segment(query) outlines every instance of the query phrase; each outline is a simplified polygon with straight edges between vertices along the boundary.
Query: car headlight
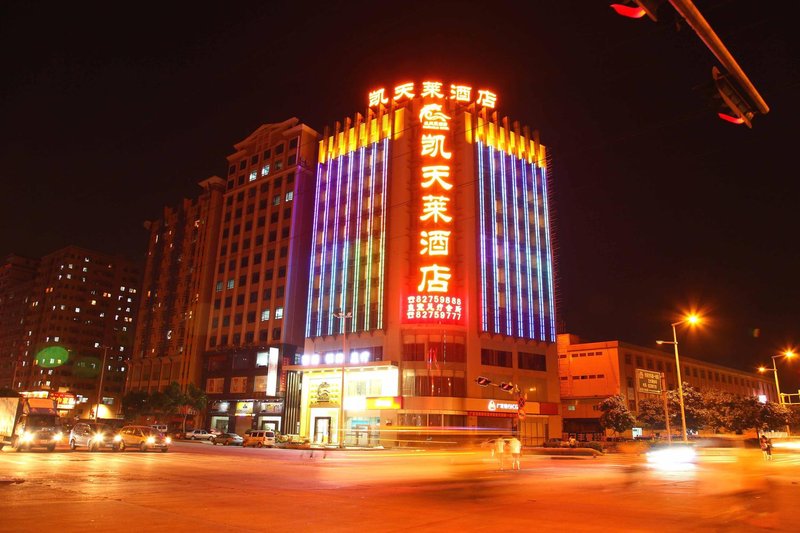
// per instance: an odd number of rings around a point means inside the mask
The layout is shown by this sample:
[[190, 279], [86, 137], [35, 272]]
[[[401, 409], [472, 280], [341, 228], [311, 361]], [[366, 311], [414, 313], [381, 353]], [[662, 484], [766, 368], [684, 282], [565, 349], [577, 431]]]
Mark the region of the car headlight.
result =
[[22, 434], [21, 438], [22, 442], [31, 442], [33, 439], [33, 434], [30, 432], [26, 431]]
[[63, 438], [63, 433], [59, 432], [58, 432], [53, 436], [53, 440], [57, 442], [62, 440]]
[[121, 435], [118, 434], [113, 437], [114, 442], [120, 442], [122, 439]]
[[165, 440], [166, 444], [170, 444], [172, 441], [172, 439], [170, 437], [166, 437]]
[[97, 442], [101, 442], [104, 441], [105, 437], [103, 434], [96, 434], [93, 436], [93, 440]]
[[155, 437], [151, 436], [146, 439], [146, 443], [151, 445], [155, 443]]

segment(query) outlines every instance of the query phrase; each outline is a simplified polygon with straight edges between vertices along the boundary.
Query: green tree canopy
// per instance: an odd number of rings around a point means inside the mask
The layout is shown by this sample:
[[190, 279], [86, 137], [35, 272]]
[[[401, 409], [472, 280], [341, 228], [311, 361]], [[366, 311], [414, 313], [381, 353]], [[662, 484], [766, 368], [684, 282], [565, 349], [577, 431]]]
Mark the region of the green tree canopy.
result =
[[630, 429], [635, 425], [635, 418], [628, 408], [626, 404], [625, 398], [620, 395], [616, 395], [606, 399], [600, 403], [599, 407], [602, 413], [600, 417], [600, 425], [605, 429], [611, 429], [616, 433], [620, 433]]

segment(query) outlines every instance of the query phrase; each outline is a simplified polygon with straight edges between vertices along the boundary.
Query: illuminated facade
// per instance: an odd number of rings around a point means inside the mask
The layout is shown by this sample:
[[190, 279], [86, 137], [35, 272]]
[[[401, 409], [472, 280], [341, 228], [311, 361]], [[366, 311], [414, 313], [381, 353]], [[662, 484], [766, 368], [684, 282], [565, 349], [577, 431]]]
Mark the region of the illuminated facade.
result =
[[24, 345], [23, 341], [25, 329], [25, 312], [31, 293], [31, 289], [37, 270], [38, 260], [10, 254], [0, 267], [0, 388], [14, 388], [17, 382], [16, 373], [21, 367]]
[[199, 183], [204, 191], [195, 199], [185, 199], [175, 207], [165, 207], [162, 218], [146, 223], [150, 233], [142, 286], [142, 296], [126, 388], [130, 391], [162, 391], [172, 382], [178, 382], [184, 391], [190, 383], [201, 388], [202, 356], [206, 344], [207, 326], [211, 305], [212, 285], [219, 233], [225, 181], [217, 176], [213, 176]]
[[294, 117], [283, 122], [263, 125], [235, 146], [235, 152], [228, 156], [228, 167], [217, 249], [210, 259], [213, 276], [207, 338], [203, 364], [203, 387], [209, 399], [207, 423], [213, 429], [241, 433], [252, 428], [272, 428], [283, 431], [285, 425], [296, 427], [296, 412], [285, 408], [286, 381], [281, 377], [284, 360], [292, 361], [303, 346], [307, 289], [315, 163], [318, 134]]
[[[555, 301], [546, 152], [534, 134], [496, 116], [497, 93], [463, 84], [424, 80], [368, 92], [368, 110], [325, 132], [319, 146], [304, 353], [290, 370], [303, 373], [300, 432], [321, 443], [389, 443], [403, 437], [397, 427], [518, 427], [525, 442], [541, 442], [550, 434], [560, 435], [555, 339]], [[524, 414], [518, 413], [517, 398], [493, 387], [481, 388], [474, 382], [478, 376], [515, 384], [527, 397]]]
[[[601, 438], [605, 435], [599, 424], [600, 411], [597, 406], [606, 398], [620, 394], [627, 400], [629, 410], [637, 412], [640, 400], [653, 394], [642, 390], [639, 384], [639, 375], [642, 371], [662, 373], [667, 390], [676, 390], [675, 358], [672, 354], [652, 348], [637, 346], [620, 341], [582, 342], [577, 336], [562, 333], [558, 337], [559, 369], [564, 432], [589, 440]], [[778, 397], [772, 376], [745, 372], [681, 355], [681, 377], [684, 382], [699, 390], [715, 389], [738, 395], [758, 397], [771, 402], [778, 402]]]

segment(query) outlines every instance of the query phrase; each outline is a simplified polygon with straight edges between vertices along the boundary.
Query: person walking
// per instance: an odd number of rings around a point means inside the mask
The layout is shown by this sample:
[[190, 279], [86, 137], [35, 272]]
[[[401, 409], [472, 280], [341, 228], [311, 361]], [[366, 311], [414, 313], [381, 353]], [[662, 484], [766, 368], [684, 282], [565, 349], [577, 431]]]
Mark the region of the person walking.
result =
[[772, 445], [771, 441], [767, 436], [762, 434], [760, 438], [760, 446], [765, 460], [771, 461], [772, 457]]
[[521, 468], [520, 462], [521, 450], [522, 446], [520, 440], [513, 436], [509, 441], [509, 450], [511, 454], [512, 460], [512, 470], [520, 470]]
[[500, 471], [504, 471], [504, 463], [506, 447], [506, 440], [502, 437], [498, 437], [494, 443], [494, 454], [495, 458], [498, 462]]

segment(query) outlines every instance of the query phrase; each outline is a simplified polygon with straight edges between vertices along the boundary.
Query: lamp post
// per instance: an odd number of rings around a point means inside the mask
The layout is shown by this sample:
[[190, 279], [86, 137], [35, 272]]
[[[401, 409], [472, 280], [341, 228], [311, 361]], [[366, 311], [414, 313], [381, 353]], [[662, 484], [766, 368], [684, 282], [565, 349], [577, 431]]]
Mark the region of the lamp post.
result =
[[[779, 400], [779, 404], [783, 405], [785, 403], [782, 394], [781, 395], [778, 377], [776, 364], [775, 360], [781, 357], [789, 359], [795, 356], [794, 352], [790, 350], [786, 350], [784, 353], [772, 356], [772, 369], [774, 376], [778, 398]], [[767, 369], [763, 366], [759, 368], [759, 372], [764, 372], [769, 369]]]
[[99, 414], [99, 410], [102, 398], [102, 392], [107, 355], [109, 346], [102, 346], [103, 350], [103, 359], [100, 376], [97, 399], [94, 420], [96, 424], [98, 422]]
[[692, 314], [680, 321], [671, 324], [673, 335], [673, 341], [656, 340], [656, 344], [670, 344], [674, 346], [674, 350], [676, 363], [676, 373], [679, 396], [679, 400], [681, 416], [682, 432], [683, 442], [688, 444], [688, 437], [686, 421], [684, 397], [682, 387], [682, 381], [677, 337], [676, 330], [676, 326], [685, 323], [692, 325], [699, 323], [700, 321], [699, 317]]
[[341, 320], [342, 326], [342, 346], [343, 350], [342, 355], [341, 373], [340, 394], [340, 402], [338, 422], [338, 444], [339, 448], [344, 448], [344, 409], [345, 387], [345, 367], [347, 359], [346, 330], [346, 320], [352, 318], [352, 313], [341, 311], [333, 313], [333, 316]]

